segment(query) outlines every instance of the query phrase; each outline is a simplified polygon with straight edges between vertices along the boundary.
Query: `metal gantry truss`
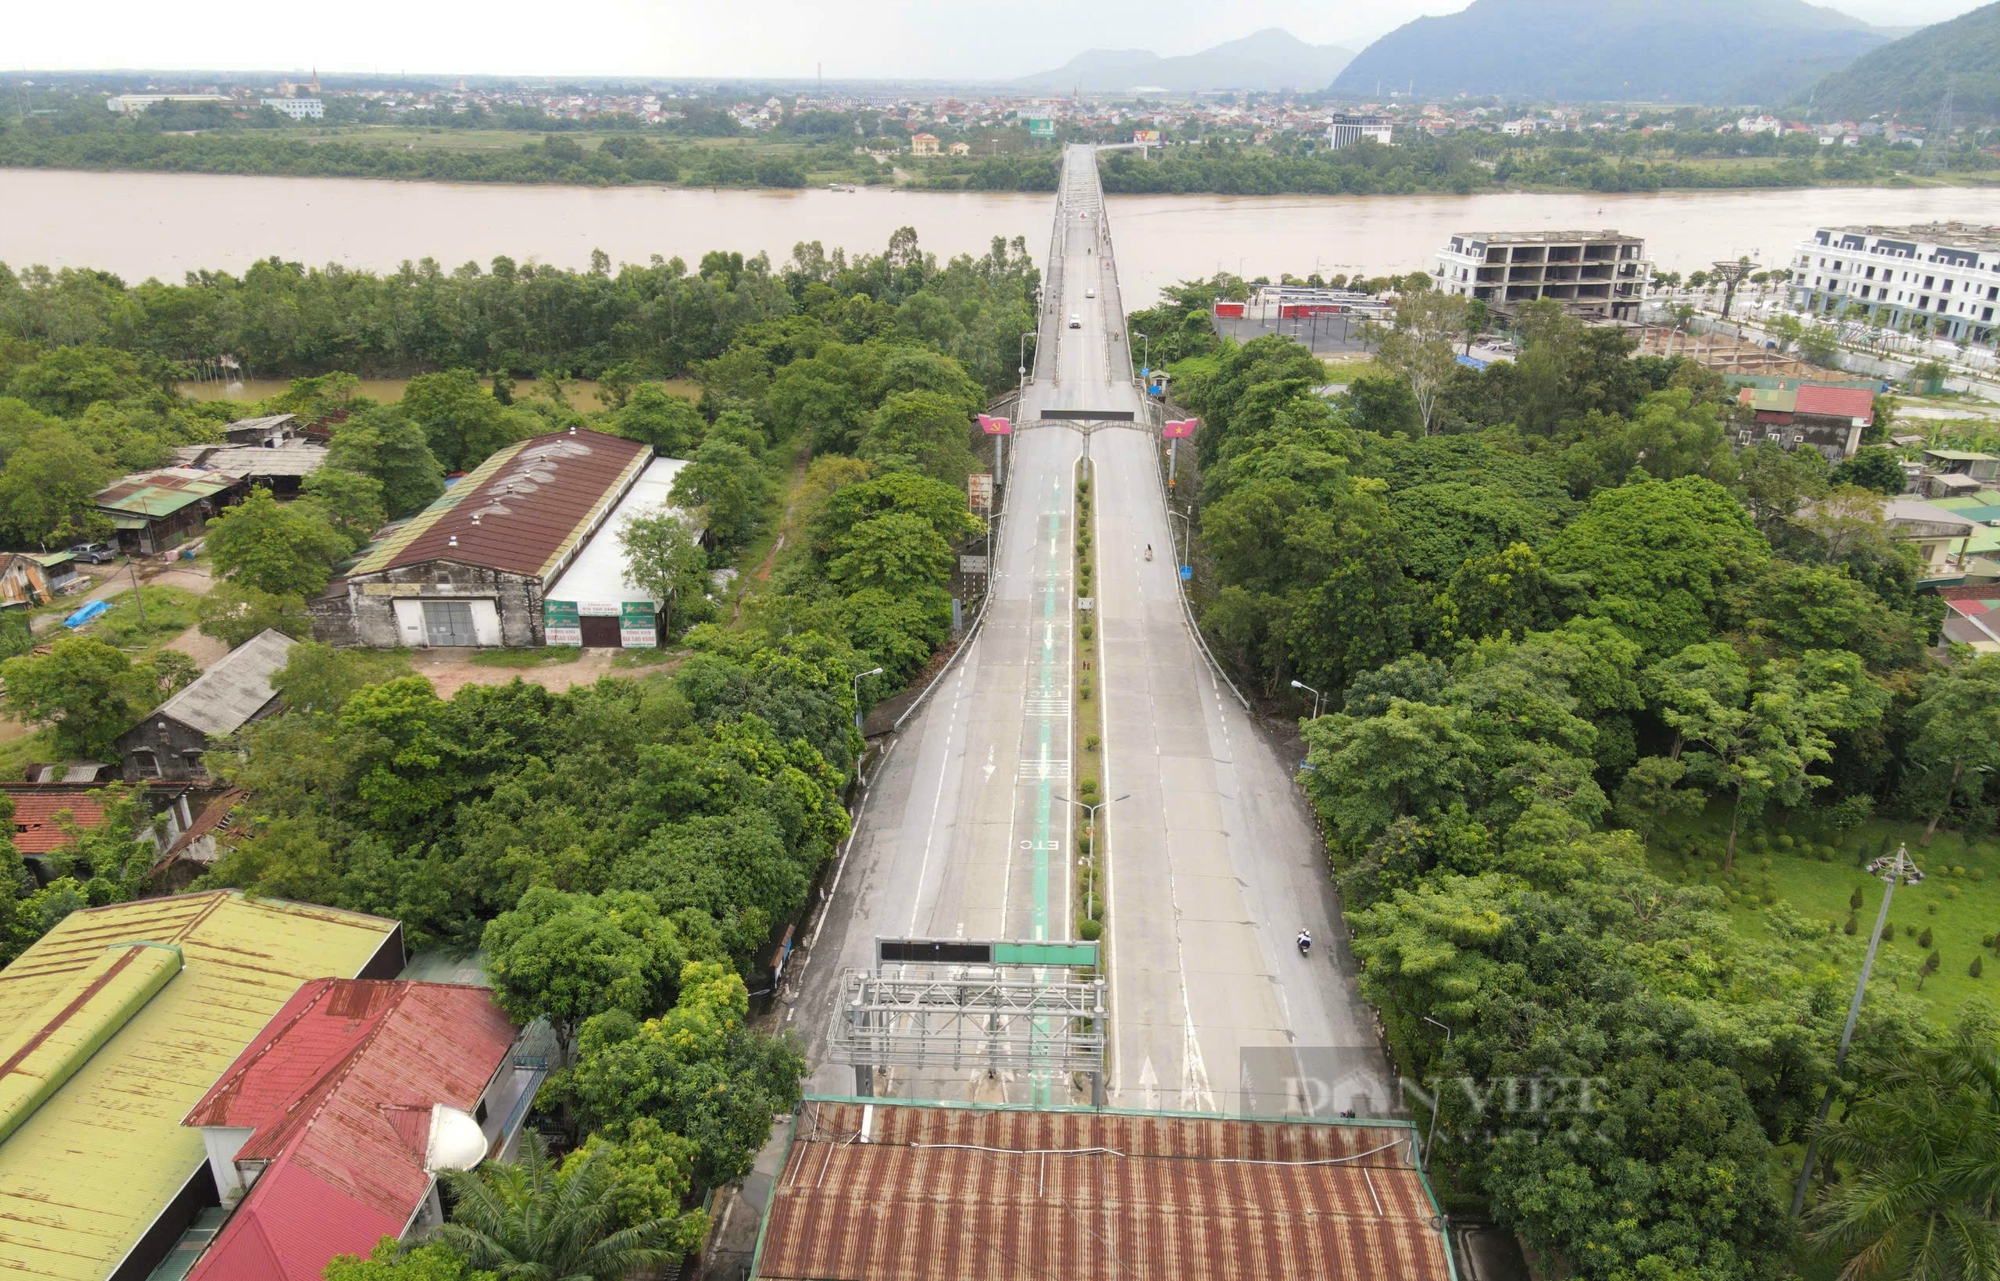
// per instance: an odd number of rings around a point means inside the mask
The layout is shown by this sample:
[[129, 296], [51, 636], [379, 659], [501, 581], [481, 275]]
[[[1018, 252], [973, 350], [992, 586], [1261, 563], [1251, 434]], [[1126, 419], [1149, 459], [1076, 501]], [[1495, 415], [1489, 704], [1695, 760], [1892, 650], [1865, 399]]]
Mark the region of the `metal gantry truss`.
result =
[[977, 1069], [1048, 1075], [1079, 1073], [1091, 1076], [1093, 1099], [1101, 1103], [1107, 1018], [1104, 980], [1093, 973], [1063, 966], [945, 965], [903, 963], [849, 972], [843, 979], [829, 1039], [830, 1056], [855, 1068], [858, 1095], [872, 1096], [874, 1073], [883, 1067]]

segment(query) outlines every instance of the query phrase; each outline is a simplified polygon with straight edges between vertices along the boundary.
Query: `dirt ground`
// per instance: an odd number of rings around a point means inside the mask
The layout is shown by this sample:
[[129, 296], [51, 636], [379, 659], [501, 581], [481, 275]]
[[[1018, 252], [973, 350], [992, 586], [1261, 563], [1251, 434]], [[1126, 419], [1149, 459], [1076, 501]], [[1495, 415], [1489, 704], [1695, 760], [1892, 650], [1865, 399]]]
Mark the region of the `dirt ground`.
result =
[[480, 665], [469, 661], [474, 650], [424, 649], [411, 652], [410, 661], [416, 672], [428, 678], [441, 698], [449, 699], [457, 690], [467, 685], [502, 685], [518, 677], [558, 693], [580, 684], [591, 684], [613, 671], [612, 661], [620, 651], [609, 649], [586, 649], [575, 662], [539, 667], [518, 668]]

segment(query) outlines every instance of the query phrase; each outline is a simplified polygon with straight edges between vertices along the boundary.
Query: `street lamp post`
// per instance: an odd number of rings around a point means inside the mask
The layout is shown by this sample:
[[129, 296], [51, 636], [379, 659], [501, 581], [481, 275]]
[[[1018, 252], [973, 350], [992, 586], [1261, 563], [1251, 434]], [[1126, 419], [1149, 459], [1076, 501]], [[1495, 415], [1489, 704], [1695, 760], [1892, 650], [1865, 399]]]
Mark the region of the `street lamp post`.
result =
[[[1437, 1095], [1432, 1095], [1430, 1106], [1432, 1114], [1423, 1155], [1422, 1168], [1427, 1173], [1434, 1141], [1439, 1109]], [[1422, 1020], [1444, 1030], [1447, 1048], [1452, 1040], [1453, 1029], [1432, 1017], [1427, 1015], [1421, 1015]]]
[[[1893, 864], [1883, 878], [1887, 884], [1836, 1054], [1833, 1078], [1828, 1082], [1818, 1114], [1818, 1124], [1823, 1126], [1827, 1120], [1837, 1085], [1837, 1079], [1847, 1054], [1884, 929], [1894, 890], [1912, 866], [1909, 861], [1905, 844], [1899, 844]], [[1809, 1184], [1816, 1163], [1818, 1138], [1816, 1130], [1808, 1141], [1803, 1168], [1795, 1190], [1792, 1211], [1795, 1218], [1802, 1215]]]
[[1149, 335], [1135, 332], [1135, 336], [1139, 337], [1142, 341], [1142, 374], [1149, 374], [1150, 367], [1149, 352]]
[[[1093, 847], [1090, 857], [1094, 860], [1098, 852], [1095, 843], [1095, 815], [1098, 810], [1111, 804], [1129, 798], [1130, 794], [1126, 793], [1094, 804], [1089, 804], [1056, 794], [1055, 799], [1075, 806], [1086, 811], [1086, 824], [1093, 841]], [[1086, 882], [1086, 918], [1093, 916], [1094, 900], [1091, 882]]]
[[1313, 720], [1319, 718], [1322, 696], [1320, 691], [1300, 681], [1295, 679], [1290, 682], [1291, 687], [1309, 692], [1313, 695]]
[[[1169, 507], [1168, 514], [1170, 519], [1177, 519], [1181, 521], [1183, 526], [1183, 538], [1187, 548], [1188, 555], [1191, 559], [1191, 529], [1188, 516]], [[1190, 562], [1182, 556], [1181, 548], [1178, 544], [1175, 548], [1176, 556], [1176, 571], [1178, 575], [1180, 567]], [[1170, 524], [1170, 534], [1172, 529]]]
[[863, 727], [864, 719], [859, 700], [859, 682], [864, 678], [882, 674], [884, 669], [878, 667], [867, 671], [854, 674], [853, 678], [854, 693], [856, 708], [854, 718], [855, 728], [860, 731]]

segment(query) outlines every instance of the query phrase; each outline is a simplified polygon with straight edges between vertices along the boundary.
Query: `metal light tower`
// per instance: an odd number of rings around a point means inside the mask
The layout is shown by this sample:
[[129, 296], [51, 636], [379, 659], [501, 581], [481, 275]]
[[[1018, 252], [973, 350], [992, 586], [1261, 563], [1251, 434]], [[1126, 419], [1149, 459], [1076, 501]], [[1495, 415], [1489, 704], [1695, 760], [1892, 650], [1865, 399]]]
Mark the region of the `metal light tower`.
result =
[[1724, 296], [1721, 318], [1727, 320], [1734, 295], [1741, 281], [1756, 265], [1747, 256], [1731, 262], [1715, 261], [1713, 265], [1716, 275], [1724, 282]]
[[[1887, 884], [1836, 1054], [1833, 1080], [1829, 1080], [1818, 1114], [1818, 1125], [1825, 1125], [1837, 1086], [1837, 1077], [1847, 1055], [1886, 921], [1894, 890], [1908, 871], [1914, 870], [1908, 859], [1905, 844], [1899, 844], [1894, 860], [1883, 877]], [[1816, 1132], [1808, 1142], [1803, 1168], [1795, 1190], [1792, 1211], [1795, 1218], [1802, 1215], [1810, 1179], [1815, 1169], [1818, 1139]]]

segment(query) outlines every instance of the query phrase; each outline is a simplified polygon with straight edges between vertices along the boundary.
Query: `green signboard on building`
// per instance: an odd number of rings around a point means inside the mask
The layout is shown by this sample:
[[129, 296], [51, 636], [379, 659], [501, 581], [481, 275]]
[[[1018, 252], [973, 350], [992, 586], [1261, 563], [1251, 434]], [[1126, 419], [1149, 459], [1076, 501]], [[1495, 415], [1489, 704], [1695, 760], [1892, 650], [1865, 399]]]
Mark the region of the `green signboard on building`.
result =
[[544, 645], [582, 646], [582, 635], [578, 607], [575, 601], [544, 600]]
[[1029, 117], [1026, 122], [1028, 131], [1032, 138], [1051, 139], [1055, 137], [1056, 129], [1056, 123], [1054, 119], [1049, 117]]
[[627, 602], [620, 605], [621, 644], [626, 648], [657, 648], [658, 640], [657, 619], [655, 606], [650, 602]]

